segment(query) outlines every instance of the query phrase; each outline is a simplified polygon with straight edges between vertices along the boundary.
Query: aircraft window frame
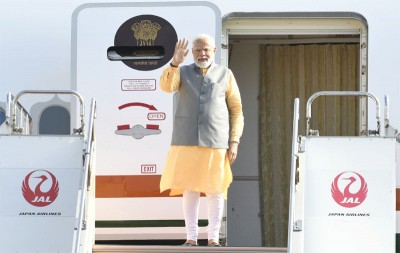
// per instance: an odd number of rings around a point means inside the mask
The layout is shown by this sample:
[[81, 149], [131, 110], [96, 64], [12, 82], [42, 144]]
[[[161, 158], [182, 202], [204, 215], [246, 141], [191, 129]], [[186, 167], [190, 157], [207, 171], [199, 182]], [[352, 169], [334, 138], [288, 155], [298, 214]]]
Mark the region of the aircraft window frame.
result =
[[[39, 117], [38, 128], [38, 130], [39, 134], [50, 135], [70, 135], [71, 133], [71, 126], [70, 128], [71, 122], [71, 114], [69, 110], [63, 106], [59, 105], [50, 105], [52, 106], [45, 107], [42, 111]], [[61, 109], [63, 113], [66, 112], [65, 116], [69, 116], [68, 117], [67, 121], [64, 127], [60, 128], [58, 128], [54, 131], [48, 131], [47, 127], [44, 129], [41, 127], [45, 126], [46, 122], [43, 122], [43, 116], [47, 116], [48, 115], [44, 114], [49, 112], [52, 114], [56, 113], [59, 117], [61, 110], [60, 112]], [[49, 121], [50, 123], [54, 123], [54, 121]], [[53, 118], [50, 114], [50, 119]], [[67, 126], [68, 127], [64, 129], [65, 126]]]
[[0, 126], [4, 124], [6, 121], [6, 113], [4, 109], [2, 108], [0, 108]]

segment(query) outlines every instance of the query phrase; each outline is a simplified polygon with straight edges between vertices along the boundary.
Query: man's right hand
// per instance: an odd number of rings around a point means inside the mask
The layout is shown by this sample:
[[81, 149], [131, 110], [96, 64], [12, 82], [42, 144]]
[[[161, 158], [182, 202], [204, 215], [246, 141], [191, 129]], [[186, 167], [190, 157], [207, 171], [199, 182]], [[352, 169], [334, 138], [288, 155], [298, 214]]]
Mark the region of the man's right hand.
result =
[[185, 38], [181, 39], [178, 39], [180, 40], [176, 43], [175, 50], [172, 61], [172, 65], [177, 66], [183, 62], [188, 54], [189, 51], [188, 46], [188, 40]]

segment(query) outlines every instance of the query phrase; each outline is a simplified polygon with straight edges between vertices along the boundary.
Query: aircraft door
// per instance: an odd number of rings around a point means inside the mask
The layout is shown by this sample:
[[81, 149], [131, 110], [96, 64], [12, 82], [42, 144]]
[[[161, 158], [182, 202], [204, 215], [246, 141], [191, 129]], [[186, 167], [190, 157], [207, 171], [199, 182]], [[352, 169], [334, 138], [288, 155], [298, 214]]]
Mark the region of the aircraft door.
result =
[[[94, 97], [97, 102], [96, 137], [97, 147], [96, 159], [97, 171], [96, 210], [97, 240], [122, 239], [181, 239], [184, 229], [180, 198], [173, 198], [164, 193], [159, 193], [159, 181], [170, 144], [173, 121], [173, 95], [160, 91], [159, 80], [163, 69], [167, 67], [172, 58], [177, 40], [184, 37], [190, 40], [199, 33], [206, 33], [215, 37], [217, 48], [216, 62], [220, 60], [221, 15], [219, 10], [215, 5], [205, 2], [180, 2], [148, 3], [133, 3], [85, 4], [76, 9], [73, 15], [72, 34], [72, 89], [77, 91], [84, 97]], [[146, 235], [141, 231], [142, 227], [155, 230]], [[191, 64], [193, 60], [190, 54], [184, 64]], [[160, 227], [173, 227], [170, 229], [160, 229]], [[200, 224], [206, 217], [204, 212]]]

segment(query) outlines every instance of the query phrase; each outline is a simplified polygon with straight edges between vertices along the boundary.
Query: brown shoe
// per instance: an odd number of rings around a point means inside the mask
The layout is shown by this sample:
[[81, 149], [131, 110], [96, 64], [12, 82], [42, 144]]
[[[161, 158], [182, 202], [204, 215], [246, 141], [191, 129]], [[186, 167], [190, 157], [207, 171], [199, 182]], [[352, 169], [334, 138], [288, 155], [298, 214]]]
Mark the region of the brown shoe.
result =
[[216, 242], [212, 242], [208, 244], [208, 246], [213, 247], [220, 247], [222, 246], [218, 243]]

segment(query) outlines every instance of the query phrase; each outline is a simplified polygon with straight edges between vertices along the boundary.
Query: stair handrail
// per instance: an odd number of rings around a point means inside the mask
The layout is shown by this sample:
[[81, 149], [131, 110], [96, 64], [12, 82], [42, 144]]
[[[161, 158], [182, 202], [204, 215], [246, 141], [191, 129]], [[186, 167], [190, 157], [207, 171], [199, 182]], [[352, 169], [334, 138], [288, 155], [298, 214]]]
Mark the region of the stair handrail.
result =
[[12, 101], [12, 128], [14, 133], [16, 133], [20, 132], [19, 127], [17, 127], [17, 110], [16, 112], [18, 100], [24, 95], [29, 94], [47, 94], [51, 95], [60, 94], [67, 94], [77, 97], [80, 103], [81, 128], [79, 128], [79, 132], [82, 133], [84, 132], [84, 103], [83, 99], [81, 95], [75, 91], [71, 90], [26, 90], [19, 92]]
[[80, 195], [80, 202], [78, 206], [79, 210], [78, 217], [78, 224], [75, 243], [75, 252], [78, 253], [80, 248], [81, 236], [84, 224], [84, 214], [85, 204], [87, 196], [87, 191], [89, 174], [89, 170], [92, 153], [93, 149], [94, 133], [94, 120], [96, 117], [96, 100], [93, 98], [91, 102], [91, 108], [89, 116], [88, 133], [87, 132], [86, 148], [84, 158], [84, 167], [83, 176], [81, 184], [82, 189]]
[[312, 135], [314, 135], [315, 130], [310, 129], [311, 119], [311, 107], [312, 103], [317, 97], [322, 96], [354, 96], [369, 97], [375, 101], [376, 105], [376, 114], [377, 126], [377, 130], [374, 130], [368, 131], [372, 134], [376, 135], [380, 135], [381, 124], [380, 123], [380, 104], [378, 98], [374, 95], [368, 92], [358, 91], [321, 91], [315, 93], [311, 95], [307, 102], [306, 109], [306, 134], [307, 136]]
[[293, 237], [295, 209], [295, 200], [296, 180], [296, 176], [298, 153], [299, 148], [298, 137], [299, 139], [298, 133], [299, 111], [299, 98], [295, 98], [294, 102], [293, 121], [292, 139], [291, 162], [291, 166], [290, 189], [289, 213], [288, 224], [288, 240], [287, 245], [288, 253], [292, 253], [293, 241]]

